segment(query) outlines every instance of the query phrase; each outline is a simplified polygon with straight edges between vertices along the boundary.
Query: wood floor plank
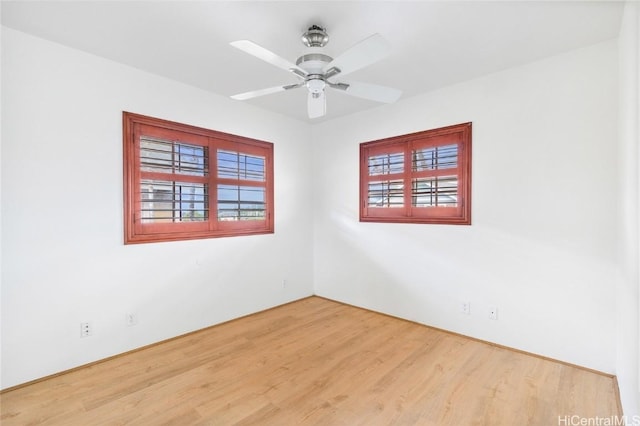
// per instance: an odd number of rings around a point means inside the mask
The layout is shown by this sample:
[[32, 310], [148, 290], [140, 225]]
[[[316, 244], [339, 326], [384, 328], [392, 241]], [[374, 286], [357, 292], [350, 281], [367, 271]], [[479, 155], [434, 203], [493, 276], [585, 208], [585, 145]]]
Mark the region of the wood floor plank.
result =
[[560, 416], [603, 417], [620, 416], [614, 378], [554, 361], [495, 346], [410, 322], [316, 297], [312, 297], [220, 325], [0, 394], [0, 422], [4, 425], [317, 425], [327, 426], [348, 425], [470, 425], [555, 425]]

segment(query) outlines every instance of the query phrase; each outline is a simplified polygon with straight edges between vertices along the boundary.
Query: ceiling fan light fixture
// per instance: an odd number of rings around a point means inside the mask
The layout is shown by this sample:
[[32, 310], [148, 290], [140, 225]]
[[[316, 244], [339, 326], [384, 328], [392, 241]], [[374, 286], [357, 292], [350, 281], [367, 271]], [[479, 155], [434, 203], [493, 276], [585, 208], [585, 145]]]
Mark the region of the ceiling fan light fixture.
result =
[[325, 81], [320, 76], [317, 77], [308, 79], [306, 82], [307, 89], [313, 94], [318, 94], [324, 91], [325, 85], [326, 85]]
[[316, 25], [312, 25], [307, 32], [303, 33], [301, 38], [304, 45], [308, 47], [323, 47], [329, 42], [329, 37], [325, 29]]

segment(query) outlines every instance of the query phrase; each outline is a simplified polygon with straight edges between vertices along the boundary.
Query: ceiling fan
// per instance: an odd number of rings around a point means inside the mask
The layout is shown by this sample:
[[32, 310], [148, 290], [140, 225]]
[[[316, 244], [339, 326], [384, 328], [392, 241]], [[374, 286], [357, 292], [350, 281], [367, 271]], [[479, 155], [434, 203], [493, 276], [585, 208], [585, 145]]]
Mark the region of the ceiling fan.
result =
[[[374, 34], [356, 44], [344, 52], [335, 59], [323, 53], [318, 49], [311, 49], [309, 53], [304, 54], [297, 59], [295, 64], [287, 60], [249, 40], [241, 40], [230, 42], [232, 46], [275, 66], [290, 72], [300, 79], [298, 83], [267, 88], [234, 95], [230, 97], [237, 100], [244, 100], [279, 92], [304, 87], [308, 90], [307, 100], [308, 118], [317, 118], [326, 115], [326, 98], [325, 91], [327, 87], [338, 90], [353, 96], [384, 103], [392, 103], [399, 99], [402, 93], [399, 89], [361, 82], [339, 82], [334, 79], [346, 75], [383, 59], [390, 54], [391, 48], [387, 41], [379, 34]], [[329, 37], [325, 29], [313, 24], [302, 36], [302, 43], [309, 48], [322, 48], [328, 43]]]

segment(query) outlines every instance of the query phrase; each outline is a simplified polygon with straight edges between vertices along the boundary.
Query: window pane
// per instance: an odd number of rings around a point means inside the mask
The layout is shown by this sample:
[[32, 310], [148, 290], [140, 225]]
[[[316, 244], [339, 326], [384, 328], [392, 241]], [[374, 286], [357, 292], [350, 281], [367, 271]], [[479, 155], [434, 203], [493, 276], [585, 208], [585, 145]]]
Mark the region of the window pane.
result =
[[458, 164], [458, 147], [456, 143], [452, 145], [448, 145], [436, 147], [425, 148], [414, 150], [412, 154], [412, 170], [417, 171], [438, 170], [443, 169], [456, 168]]
[[204, 221], [208, 220], [208, 197], [206, 184], [165, 181], [151, 180], [141, 180], [141, 219], [143, 223], [159, 223]]
[[404, 207], [404, 185], [402, 180], [396, 180], [392, 181], [388, 181], [370, 182], [368, 185], [368, 207]]
[[161, 139], [142, 136], [140, 142], [140, 154], [141, 170], [144, 171], [181, 174], [199, 176], [204, 176], [208, 174], [207, 154], [207, 147], [188, 144], [176, 141], [162, 140]]
[[230, 185], [218, 185], [218, 219], [222, 221], [255, 220], [265, 220], [266, 203], [265, 202], [266, 192], [265, 188], [261, 187]]
[[445, 176], [438, 177], [414, 179], [412, 183], [412, 205], [415, 207], [457, 207], [458, 199], [458, 181], [457, 176]]
[[237, 152], [217, 150], [218, 172], [218, 177], [224, 178], [239, 179], [255, 181], [265, 181], [265, 157], [253, 156]]
[[372, 156], [368, 158], [368, 170], [369, 176], [381, 175], [398, 173], [402, 173], [404, 170], [404, 155], [403, 151], [398, 153], [395, 153]]

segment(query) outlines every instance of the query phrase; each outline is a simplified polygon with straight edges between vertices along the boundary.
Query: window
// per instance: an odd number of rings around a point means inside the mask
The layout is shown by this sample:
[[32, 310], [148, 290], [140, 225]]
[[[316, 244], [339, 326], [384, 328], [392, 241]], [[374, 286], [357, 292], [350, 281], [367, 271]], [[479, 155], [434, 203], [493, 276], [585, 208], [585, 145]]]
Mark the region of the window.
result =
[[273, 145], [269, 143], [135, 114], [123, 112], [124, 184], [124, 222], [125, 244], [270, 233], [274, 233], [273, 178]]
[[457, 125], [360, 144], [360, 221], [371, 222], [429, 223], [470, 225], [471, 218], [471, 122]]

